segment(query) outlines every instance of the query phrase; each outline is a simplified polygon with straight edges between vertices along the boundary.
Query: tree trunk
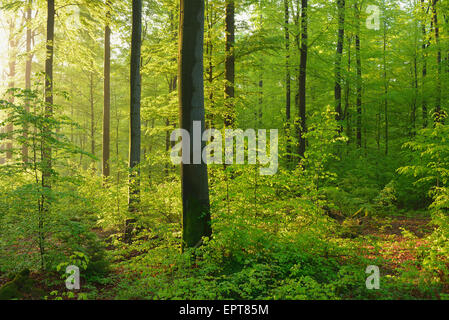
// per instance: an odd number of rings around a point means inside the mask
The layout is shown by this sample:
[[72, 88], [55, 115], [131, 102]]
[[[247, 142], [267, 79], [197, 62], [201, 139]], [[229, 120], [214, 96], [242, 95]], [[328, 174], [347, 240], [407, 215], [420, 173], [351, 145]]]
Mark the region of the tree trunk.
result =
[[287, 161], [290, 162], [291, 160], [291, 141], [290, 137], [291, 107], [291, 85], [290, 62], [290, 46], [289, 13], [289, 0], [284, 0], [284, 17], [285, 39], [285, 44], [286, 56], [285, 60], [286, 66], [286, 75], [285, 79], [286, 85], [286, 125], [287, 147], [286, 145]]
[[[130, 90], [131, 94], [130, 113], [130, 131], [129, 168], [129, 186], [128, 209], [131, 215], [135, 215], [138, 210], [140, 202], [140, 175], [138, 167], [140, 163], [141, 153], [141, 121], [140, 117], [141, 101], [141, 78], [140, 73], [141, 53], [142, 31], [142, 0], [132, 0], [132, 32], [131, 55], [130, 78]], [[125, 240], [128, 244], [131, 240], [135, 221], [134, 217], [126, 221]]]
[[356, 59], [357, 79], [356, 83], [357, 91], [357, 103], [356, 101], [357, 109], [357, 144], [358, 148], [362, 148], [362, 73], [361, 56], [360, 33], [360, 9], [358, 8], [358, 4], [355, 4], [356, 26], [355, 44], [356, 48]]
[[[187, 130], [193, 139], [193, 121], [201, 121], [201, 133], [205, 130], [203, 66], [204, 8], [204, 0], [181, 0], [179, 56], [179, 95], [181, 128]], [[183, 238], [182, 249], [201, 246], [203, 237], [210, 237], [212, 233], [211, 229], [207, 166], [202, 159], [200, 150], [191, 143], [190, 148], [191, 164], [183, 163], [181, 168], [183, 215]], [[200, 164], [193, 164], [193, 158], [199, 159]], [[203, 141], [200, 147], [204, 147]]]
[[[107, 20], [105, 28], [104, 69], [104, 99], [103, 122], [103, 147], [102, 170], [103, 176], [107, 178], [110, 176], [110, 128], [111, 96], [110, 77], [111, 65], [111, 47], [110, 43], [111, 31], [109, 26], [110, 18], [110, 10], [109, 8], [106, 14]], [[111, 4], [110, 0], [108, 0], [107, 4], [108, 8]]]
[[[33, 54], [31, 53], [32, 35], [31, 23], [32, 17], [32, 0], [28, 0], [26, 10], [26, 55], [27, 53], [25, 72], [25, 90], [31, 90], [31, 84], [32, 62]], [[22, 160], [25, 164], [28, 162], [29, 152], [28, 147], [25, 143], [22, 147]], [[28, 137], [28, 126], [25, 124], [23, 128], [23, 135], [25, 142]], [[25, 111], [30, 113], [30, 106], [29, 101], [25, 101]]]
[[341, 74], [341, 68], [343, 48], [344, 44], [345, 22], [345, 0], [337, 0], [338, 12], [338, 36], [336, 53], [335, 68], [335, 86], [334, 90], [336, 119], [338, 121], [343, 120], [344, 116], [342, 112], [342, 97]]
[[432, 0], [432, 15], [434, 28], [435, 38], [435, 42], [437, 49], [437, 74], [435, 87], [436, 91], [435, 114], [435, 123], [443, 122], [441, 111], [441, 97], [442, 93], [441, 88], [442, 56], [440, 44], [439, 28], [438, 15], [437, 8], [436, 7], [438, 0]]
[[350, 101], [350, 97], [351, 89], [350, 85], [351, 63], [351, 48], [352, 36], [347, 38], [348, 45], [348, 49], [347, 56], [348, 54], [347, 69], [347, 75], [345, 83], [345, 107], [344, 116], [346, 119], [346, 123], [347, 127], [346, 130], [346, 134], [348, 138], [348, 144], [351, 142], [352, 136], [351, 118]]
[[[8, 87], [11, 89], [15, 88], [16, 65], [17, 49], [17, 41], [15, 33], [15, 20], [14, 22], [15, 17], [12, 17], [9, 23], [9, 71], [8, 75], [9, 79]], [[6, 144], [6, 159], [11, 161], [13, 153], [13, 138], [10, 136]], [[14, 128], [13, 123], [9, 122], [6, 127], [6, 131], [9, 135], [13, 132]], [[14, 95], [12, 91], [8, 100], [13, 105], [15, 98], [14, 100]]]
[[299, 122], [296, 129], [299, 144], [298, 145], [298, 155], [302, 158], [304, 157], [306, 149], [306, 140], [304, 135], [307, 131], [306, 122], [306, 93], [307, 67], [308, 45], [308, 0], [301, 0], [301, 34], [300, 57], [300, 61], [298, 81], [298, 105], [299, 107], [298, 112]]
[[225, 127], [233, 127], [235, 120], [235, 107], [234, 103], [235, 91], [235, 56], [234, 52], [235, 40], [235, 5], [234, 0], [226, 0], [226, 41], [225, 64], [225, 104], [226, 108], [225, 121]]
[[[421, 103], [423, 122], [423, 128], [427, 128], [428, 124], [428, 118], [427, 105], [426, 92], [425, 87], [426, 89], [427, 66], [427, 57], [426, 50], [430, 44], [430, 39], [427, 39], [426, 26], [423, 21], [421, 25], [423, 41], [422, 46], [422, 57], [423, 61], [422, 72], [422, 85], [421, 83], [422, 91], [422, 99]], [[424, 14], [426, 14], [425, 4], [424, 0], [421, 0], [422, 12]]]
[[383, 65], [384, 71], [383, 69], [384, 91], [384, 106], [385, 128], [385, 154], [388, 155], [389, 149], [389, 129], [388, 106], [388, 89], [387, 66], [386, 57], [387, 35], [387, 26], [385, 18], [384, 19], [384, 24], [383, 47]]
[[[90, 72], [90, 79], [89, 77], [90, 83], [90, 119], [91, 121], [90, 125], [91, 133], [90, 131], [91, 150], [91, 154], [95, 156], [96, 151], [95, 148], [95, 119], [94, 98], [94, 72], [93, 70], [94, 66], [94, 62], [92, 59], [91, 63], [91, 67], [92, 69]], [[93, 160], [92, 167], [94, 170], [95, 168], [95, 160]]]
[[[47, 0], [47, 24], [46, 47], [45, 74], [45, 118], [53, 118], [53, 70], [54, 48], [54, 38], [55, 16], [55, 0]], [[51, 188], [51, 180], [50, 182], [52, 166], [52, 149], [44, 140], [43, 142], [42, 159], [43, 165], [42, 184], [44, 188]], [[51, 133], [51, 129], [44, 125], [43, 132], [44, 138], [49, 136]]]

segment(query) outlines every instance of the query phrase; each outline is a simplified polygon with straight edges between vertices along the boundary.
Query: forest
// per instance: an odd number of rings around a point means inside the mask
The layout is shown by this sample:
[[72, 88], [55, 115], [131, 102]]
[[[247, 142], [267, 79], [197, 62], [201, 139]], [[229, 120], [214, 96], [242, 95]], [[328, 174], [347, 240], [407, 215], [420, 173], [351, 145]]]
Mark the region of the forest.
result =
[[445, 300], [449, 297], [449, 109], [449, 0], [0, 0], [0, 300]]

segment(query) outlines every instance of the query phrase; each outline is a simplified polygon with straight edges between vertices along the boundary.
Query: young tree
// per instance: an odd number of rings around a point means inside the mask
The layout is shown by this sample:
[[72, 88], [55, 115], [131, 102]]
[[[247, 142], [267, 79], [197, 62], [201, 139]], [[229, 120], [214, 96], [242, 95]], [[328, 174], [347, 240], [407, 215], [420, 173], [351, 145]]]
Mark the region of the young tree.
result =
[[[201, 132], [205, 130], [204, 88], [203, 77], [203, 52], [204, 30], [204, 0], [181, 0], [180, 12], [179, 73], [179, 95], [181, 128], [188, 131], [193, 138], [193, 126], [195, 121], [201, 121]], [[183, 249], [201, 246], [202, 238], [211, 236], [210, 205], [209, 198], [207, 166], [203, 161], [200, 150], [190, 143], [190, 164], [183, 163], [181, 168], [183, 215]], [[200, 164], [193, 164], [193, 158], [200, 160]]]

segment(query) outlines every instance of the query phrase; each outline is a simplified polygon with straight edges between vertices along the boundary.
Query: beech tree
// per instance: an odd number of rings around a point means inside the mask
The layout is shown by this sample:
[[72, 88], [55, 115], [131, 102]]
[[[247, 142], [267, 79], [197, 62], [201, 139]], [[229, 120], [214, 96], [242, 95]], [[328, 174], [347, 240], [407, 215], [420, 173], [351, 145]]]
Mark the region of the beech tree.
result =
[[[129, 168], [130, 172], [129, 179], [129, 186], [128, 209], [132, 217], [133, 216], [139, 211], [140, 195], [140, 171], [139, 167], [141, 158], [141, 120], [140, 116], [141, 106], [141, 77], [140, 72], [141, 56], [142, 34], [142, 0], [132, 0], [132, 28], [131, 51], [130, 74], [130, 90], [131, 94], [130, 105], [130, 110], [129, 163]], [[125, 241], [131, 241], [135, 218], [131, 217], [126, 222]]]
[[[204, 89], [203, 76], [204, 10], [204, 0], [181, 0], [180, 11], [179, 74], [179, 85], [180, 127], [190, 133], [193, 139], [193, 126], [195, 121], [201, 122], [201, 132], [205, 131]], [[183, 218], [183, 249], [201, 246], [203, 237], [210, 237], [212, 232], [211, 227], [207, 164], [203, 162], [201, 151], [204, 146], [204, 141], [200, 150], [193, 147], [193, 143], [189, 144], [191, 160], [189, 164], [182, 163], [181, 170]], [[193, 164], [193, 157], [200, 158], [201, 164]]]

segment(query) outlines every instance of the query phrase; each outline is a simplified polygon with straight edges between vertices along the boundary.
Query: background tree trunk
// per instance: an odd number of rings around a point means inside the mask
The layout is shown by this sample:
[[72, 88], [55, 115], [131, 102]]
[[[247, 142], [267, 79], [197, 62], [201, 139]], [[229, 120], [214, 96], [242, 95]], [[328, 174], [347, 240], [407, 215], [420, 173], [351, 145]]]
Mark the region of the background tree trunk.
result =
[[357, 107], [357, 144], [358, 148], [362, 148], [362, 73], [361, 56], [360, 33], [360, 9], [357, 3], [355, 4], [356, 26], [355, 44], [356, 48], [356, 59], [357, 79], [356, 83], [357, 91], [357, 99], [356, 103]]
[[286, 88], [286, 126], [287, 146], [286, 144], [287, 161], [290, 162], [291, 160], [291, 141], [290, 137], [291, 131], [290, 133], [291, 111], [291, 85], [290, 62], [290, 41], [289, 18], [289, 0], [284, 0], [284, 18], [285, 38], [285, 42], [286, 58], [285, 56], [286, 72], [285, 80]]
[[[16, 30], [15, 20], [15, 16], [10, 19], [9, 25], [9, 71], [8, 75], [9, 81], [8, 85], [9, 89], [15, 88], [16, 65], [17, 51], [18, 48], [17, 37], [15, 34]], [[11, 136], [7, 141], [6, 146], [6, 159], [11, 161], [13, 154], [13, 141]], [[6, 125], [6, 132], [10, 134], [14, 131], [14, 126], [12, 122], [11, 122]], [[9, 102], [13, 104], [15, 99], [12, 92], [9, 97]]]
[[[25, 90], [31, 90], [31, 81], [32, 65], [33, 53], [31, 52], [32, 38], [33, 36], [31, 27], [32, 15], [32, 0], [28, 0], [26, 10], [26, 51], [27, 59], [26, 57], [25, 78]], [[29, 155], [28, 147], [25, 143], [22, 148], [22, 161], [27, 164]], [[23, 130], [24, 141], [26, 141], [28, 137], [28, 127], [25, 123]], [[30, 112], [30, 106], [29, 101], [25, 101], [25, 108], [26, 112]]]
[[[111, 46], [110, 44], [111, 30], [109, 26], [110, 20], [110, 9], [108, 9], [106, 16], [107, 20], [105, 28], [104, 69], [104, 99], [103, 122], [103, 145], [102, 172], [104, 177], [110, 177], [110, 122], [111, 114], [110, 116], [111, 100], [110, 73], [111, 69]], [[110, 1], [108, 0], [107, 5], [108, 7], [111, 5]]]
[[437, 6], [438, 0], [432, 0], [432, 13], [434, 29], [435, 37], [435, 42], [437, 49], [437, 72], [435, 88], [436, 92], [435, 111], [435, 122], [442, 122], [441, 113], [441, 94], [442, 96], [441, 88], [442, 56], [440, 44], [439, 25], [438, 18], [438, 14], [436, 6]]

